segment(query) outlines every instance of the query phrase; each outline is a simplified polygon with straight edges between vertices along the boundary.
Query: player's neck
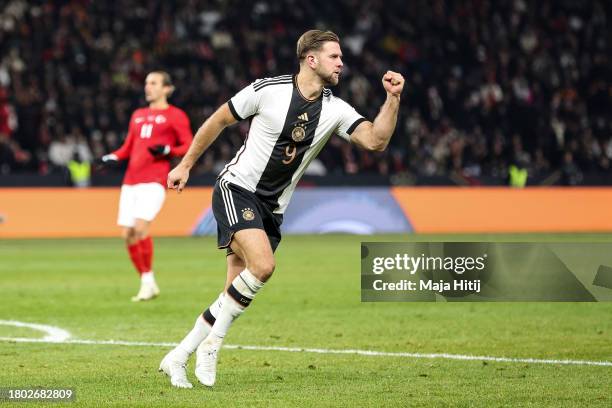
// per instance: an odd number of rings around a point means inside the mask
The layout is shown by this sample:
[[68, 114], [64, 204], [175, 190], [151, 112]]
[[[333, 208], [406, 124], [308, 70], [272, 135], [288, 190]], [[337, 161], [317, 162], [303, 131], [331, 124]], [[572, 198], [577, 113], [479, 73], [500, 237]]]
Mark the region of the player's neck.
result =
[[152, 101], [149, 105], [149, 108], [152, 109], [161, 110], [166, 109], [169, 107], [169, 103], [165, 100], [161, 99], [163, 100]]
[[308, 73], [301, 69], [297, 76], [297, 80], [296, 80], [298, 89], [302, 96], [308, 100], [315, 100], [320, 96], [324, 86], [320, 79], [317, 75]]

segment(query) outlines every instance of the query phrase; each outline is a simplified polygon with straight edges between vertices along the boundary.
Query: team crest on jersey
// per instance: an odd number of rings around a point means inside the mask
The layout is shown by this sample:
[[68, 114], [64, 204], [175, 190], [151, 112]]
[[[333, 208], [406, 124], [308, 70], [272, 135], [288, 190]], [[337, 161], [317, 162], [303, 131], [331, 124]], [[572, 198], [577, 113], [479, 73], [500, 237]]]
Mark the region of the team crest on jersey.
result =
[[292, 139], [296, 142], [301, 142], [305, 137], [305, 131], [303, 127], [298, 125], [292, 130], [291, 135]]
[[250, 208], [246, 208], [242, 210], [242, 215], [243, 219], [247, 221], [251, 221], [254, 220], [255, 216], [255, 215], [254, 211]]
[[166, 119], [165, 116], [161, 115], [157, 115], [154, 120], [156, 124], [166, 123]]

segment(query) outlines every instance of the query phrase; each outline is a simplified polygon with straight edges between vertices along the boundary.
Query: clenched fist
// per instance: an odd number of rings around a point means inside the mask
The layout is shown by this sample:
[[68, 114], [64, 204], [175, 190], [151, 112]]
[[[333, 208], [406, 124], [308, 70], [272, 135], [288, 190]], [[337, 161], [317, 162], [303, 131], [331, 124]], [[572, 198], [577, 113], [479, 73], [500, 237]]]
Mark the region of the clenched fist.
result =
[[387, 71], [383, 76], [382, 80], [383, 86], [388, 94], [395, 96], [399, 96], [403, 89], [404, 83], [404, 79], [402, 75], [398, 73], [391, 71]]

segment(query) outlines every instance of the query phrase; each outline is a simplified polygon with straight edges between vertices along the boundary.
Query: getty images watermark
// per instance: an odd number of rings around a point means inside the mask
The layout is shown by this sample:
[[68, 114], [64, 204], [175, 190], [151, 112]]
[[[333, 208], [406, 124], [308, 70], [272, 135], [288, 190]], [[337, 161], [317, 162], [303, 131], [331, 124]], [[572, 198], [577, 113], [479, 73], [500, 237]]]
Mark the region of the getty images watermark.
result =
[[361, 248], [361, 301], [590, 301], [612, 301], [612, 255], [608, 243], [519, 243], [473, 242], [363, 242]]
[[[419, 272], [423, 273], [439, 270], [451, 272], [459, 276], [471, 271], [484, 271], [485, 263], [488, 256], [486, 253], [479, 257], [463, 256], [427, 256], [423, 254], [413, 256], [407, 253], [398, 253], [391, 257], [373, 257], [372, 262], [372, 273], [378, 275], [382, 274], [386, 271], [402, 271], [412, 276]], [[468, 291], [472, 293], [480, 293], [481, 279], [468, 280], [462, 279], [454, 279], [450, 281], [418, 278], [417, 280], [401, 279], [397, 281], [386, 282], [382, 279], [374, 280], [372, 287], [378, 291], [424, 291], [435, 291], [440, 293], [452, 291]]]

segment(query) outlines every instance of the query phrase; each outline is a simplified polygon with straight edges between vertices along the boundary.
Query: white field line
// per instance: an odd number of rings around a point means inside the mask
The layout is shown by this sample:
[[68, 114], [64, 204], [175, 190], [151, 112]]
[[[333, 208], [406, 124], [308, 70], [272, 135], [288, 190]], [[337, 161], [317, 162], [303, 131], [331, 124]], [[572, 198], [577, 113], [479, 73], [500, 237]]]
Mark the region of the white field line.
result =
[[8, 320], [0, 320], [0, 325], [4, 325], [16, 327], [23, 327], [43, 332], [47, 335], [42, 339], [49, 342], [61, 342], [66, 340], [70, 338], [71, 334], [67, 331], [57, 327], [47, 325], [31, 323], [27, 323], [18, 321]]
[[[473, 361], [483, 361], [517, 363], [598, 366], [612, 367], [612, 361], [565, 360], [549, 359], [500, 357], [463, 355], [443, 353], [423, 353], [391, 352], [351, 349], [330, 349], [312, 348], [244, 345], [223, 345], [224, 349], [236, 349], [258, 351], [279, 351], [283, 352], [349, 355], [414, 358], [421, 359], [439, 359]], [[49, 335], [42, 339], [26, 338], [0, 337], [0, 341], [5, 342], [28, 343], [51, 343], [91, 345], [110, 345], [150, 347], [174, 347], [179, 343], [157, 342], [141, 342], [114, 340], [96, 340], [74, 339], [48, 339]], [[20, 322], [0, 320], [0, 325], [9, 325], [20, 327], [29, 327], [44, 331], [52, 328], [64, 333], [69, 333], [61, 329], [50, 326], [23, 323], [19, 326], [15, 324]]]

